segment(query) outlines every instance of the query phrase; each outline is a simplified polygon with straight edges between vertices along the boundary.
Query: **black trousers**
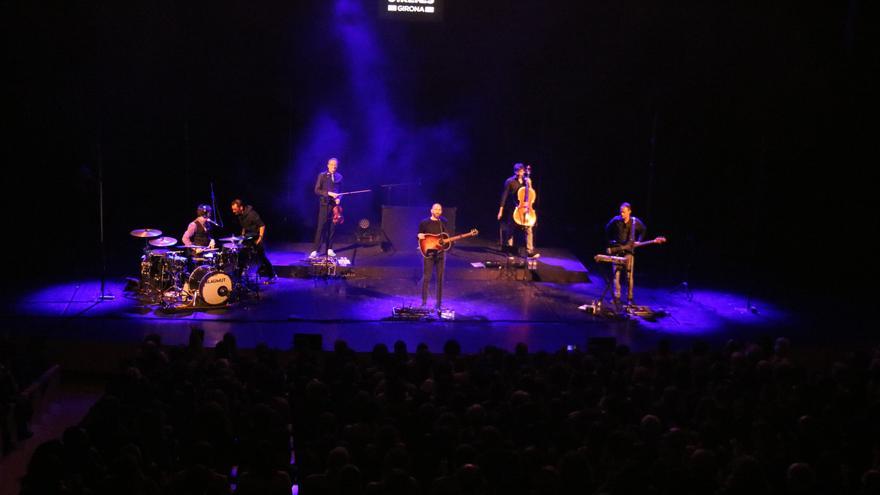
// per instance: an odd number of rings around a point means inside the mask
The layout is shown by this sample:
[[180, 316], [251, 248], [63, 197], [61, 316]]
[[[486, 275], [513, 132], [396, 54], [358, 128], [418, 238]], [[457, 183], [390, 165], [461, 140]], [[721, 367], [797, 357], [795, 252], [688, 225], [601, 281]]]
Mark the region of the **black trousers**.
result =
[[329, 204], [319, 204], [317, 227], [313, 248], [313, 251], [319, 251], [324, 243], [328, 249], [332, 249], [334, 235], [335, 235], [336, 224], [332, 222], [333, 216], [333, 208], [335, 204], [331, 202]]
[[534, 250], [534, 240], [533, 242], [534, 232], [533, 227], [527, 227], [516, 224], [512, 219], [503, 217], [500, 225], [501, 233], [501, 249], [510, 248], [518, 254], [521, 249], [524, 245], [526, 249], [526, 254], [530, 255]]
[[441, 308], [443, 286], [445, 267], [445, 251], [437, 254], [426, 256], [423, 261], [422, 297], [422, 305], [427, 304], [428, 292], [430, 281], [433, 273], [436, 269], [436, 279], [437, 283], [436, 296], [436, 306]]
[[274, 277], [276, 274], [274, 269], [265, 252], [264, 242], [259, 244], [255, 244], [252, 246], [253, 252], [253, 259], [260, 264], [258, 271], [259, 274], [269, 277]]

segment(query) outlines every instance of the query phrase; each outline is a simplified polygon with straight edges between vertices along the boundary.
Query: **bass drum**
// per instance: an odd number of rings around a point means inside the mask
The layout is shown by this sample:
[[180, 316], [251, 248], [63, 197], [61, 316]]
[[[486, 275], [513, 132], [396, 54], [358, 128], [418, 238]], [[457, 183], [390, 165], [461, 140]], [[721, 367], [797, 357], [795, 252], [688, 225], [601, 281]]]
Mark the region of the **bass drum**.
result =
[[205, 304], [213, 306], [219, 306], [227, 303], [231, 294], [233, 287], [232, 278], [227, 273], [217, 270], [213, 267], [208, 265], [204, 265], [196, 268], [189, 276], [186, 286], [186, 290], [191, 294], [195, 295], [197, 291], [199, 297]]

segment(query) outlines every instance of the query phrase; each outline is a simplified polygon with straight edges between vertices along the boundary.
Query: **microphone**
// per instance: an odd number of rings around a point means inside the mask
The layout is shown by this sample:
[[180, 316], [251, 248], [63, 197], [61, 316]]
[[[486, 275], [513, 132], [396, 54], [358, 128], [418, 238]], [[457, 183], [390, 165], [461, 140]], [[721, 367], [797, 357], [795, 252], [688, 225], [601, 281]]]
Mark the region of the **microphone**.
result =
[[220, 225], [216, 222], [207, 217], [205, 217], [205, 221], [219, 227]]

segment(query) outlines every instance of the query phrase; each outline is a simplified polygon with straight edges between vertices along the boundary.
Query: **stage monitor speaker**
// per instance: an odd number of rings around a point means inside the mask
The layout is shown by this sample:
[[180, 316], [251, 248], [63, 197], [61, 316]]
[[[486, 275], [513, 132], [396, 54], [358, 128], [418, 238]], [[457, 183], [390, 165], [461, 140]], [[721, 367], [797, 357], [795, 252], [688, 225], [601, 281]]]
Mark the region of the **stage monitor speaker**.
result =
[[293, 349], [299, 351], [312, 351], [321, 352], [323, 348], [322, 340], [323, 338], [321, 334], [315, 334], [295, 333], [293, 340]]
[[[419, 223], [424, 219], [429, 217], [431, 205], [415, 207], [405, 206], [392, 206], [382, 205], [382, 229], [388, 241], [392, 243], [394, 249], [404, 252], [418, 249], [417, 235]], [[450, 232], [456, 233], [456, 207], [443, 207], [443, 215], [447, 220], [447, 224]]]

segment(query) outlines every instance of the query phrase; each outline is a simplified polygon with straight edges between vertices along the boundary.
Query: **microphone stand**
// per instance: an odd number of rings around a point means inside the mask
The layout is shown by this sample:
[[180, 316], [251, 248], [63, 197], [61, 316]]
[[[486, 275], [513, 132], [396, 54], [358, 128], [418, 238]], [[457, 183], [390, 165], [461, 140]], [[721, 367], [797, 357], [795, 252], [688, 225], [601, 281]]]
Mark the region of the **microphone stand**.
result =
[[101, 259], [101, 271], [100, 288], [101, 292], [97, 299], [97, 302], [114, 300], [115, 296], [110, 294], [106, 294], [105, 290], [106, 286], [107, 266], [105, 243], [104, 213], [103, 176], [103, 164], [100, 141], [100, 130], [97, 145], [98, 185], [99, 199], [99, 244]]
[[[398, 183], [382, 184], [378, 186], [384, 189], [385, 193], [386, 205], [393, 205], [391, 194], [395, 188], [408, 188], [407, 191], [410, 192], [412, 187], [421, 185], [421, 180], [414, 182], [408, 182]], [[407, 207], [412, 203], [411, 198], [411, 194], [407, 194]]]
[[218, 221], [215, 225], [222, 228], [224, 226], [220, 210], [217, 209], [213, 184], [211, 181], [210, 186], [212, 206], [214, 213]]

